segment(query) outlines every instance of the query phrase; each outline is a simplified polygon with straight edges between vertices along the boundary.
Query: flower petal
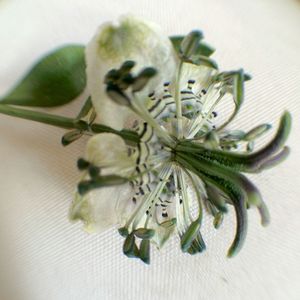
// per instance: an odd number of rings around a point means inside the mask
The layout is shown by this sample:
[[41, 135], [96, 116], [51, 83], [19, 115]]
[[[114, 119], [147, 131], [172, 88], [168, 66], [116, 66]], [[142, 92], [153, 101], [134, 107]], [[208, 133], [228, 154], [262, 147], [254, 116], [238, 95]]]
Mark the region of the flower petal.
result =
[[116, 165], [122, 166], [122, 162], [126, 162], [131, 161], [127, 154], [127, 147], [124, 141], [121, 137], [111, 133], [101, 133], [90, 138], [87, 144], [86, 151], [86, 156], [87, 160], [97, 166], [102, 167], [112, 167]]
[[[117, 223], [123, 223], [126, 221], [129, 209], [128, 206], [131, 202], [132, 190], [128, 183], [118, 186], [101, 188], [90, 191], [87, 195], [81, 196], [77, 193], [70, 209], [70, 219], [73, 221], [81, 220], [84, 224], [85, 230], [89, 232], [100, 232]], [[127, 156], [127, 147], [124, 142], [123, 139], [116, 135], [109, 133], [97, 134], [89, 140], [86, 150], [86, 157], [89, 162], [101, 168], [101, 174], [110, 173], [116, 174], [121, 173], [122, 166], [126, 165], [130, 165], [134, 166], [134, 162]], [[88, 178], [88, 174], [84, 174], [84, 179]]]
[[97, 232], [101, 232], [118, 223], [122, 223], [125, 217], [123, 213], [126, 211], [126, 204], [131, 197], [131, 187], [126, 183], [125, 185], [114, 187], [109, 187], [97, 189], [92, 191], [85, 196], [81, 196], [76, 192], [75, 198], [70, 208], [69, 217], [71, 221], [76, 221], [80, 220], [83, 222], [85, 230], [90, 233]]
[[96, 34], [86, 48], [87, 77], [87, 81], [88, 88], [91, 94], [93, 103], [101, 123], [112, 127], [119, 130], [128, 124], [128, 120], [134, 116], [128, 108], [119, 106], [109, 100], [105, 92], [104, 79], [107, 72], [113, 68], [118, 68], [125, 60], [132, 60], [136, 62], [135, 73], [146, 67], [152, 66], [157, 69], [159, 73], [151, 81], [147, 88], [146, 92], [151, 91], [161, 85], [162, 81], [170, 81], [173, 77], [175, 73], [176, 63], [176, 57], [175, 52], [171, 43], [167, 36], [164, 36], [156, 25], [143, 21], [131, 16], [125, 16], [119, 20], [119, 24], [107, 23], [101, 26]]

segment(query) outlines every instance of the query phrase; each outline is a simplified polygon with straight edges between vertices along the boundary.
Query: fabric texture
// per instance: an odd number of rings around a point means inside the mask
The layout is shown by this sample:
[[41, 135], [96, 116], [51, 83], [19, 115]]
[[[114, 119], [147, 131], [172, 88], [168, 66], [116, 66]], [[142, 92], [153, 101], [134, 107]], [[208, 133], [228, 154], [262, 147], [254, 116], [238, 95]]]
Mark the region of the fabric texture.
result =
[[[151, 254], [151, 265], [147, 266], [136, 260], [130, 260], [122, 254], [122, 239], [114, 228], [101, 234], [90, 235], [83, 231], [80, 224], [71, 224], [68, 220], [68, 211], [79, 175], [76, 165], [76, 159], [84, 154], [86, 138], [65, 148], [59, 143], [64, 130], [0, 115], [1, 158], [0, 185], [0, 300], [85, 300], [184, 299], [198, 300], [203, 299], [300, 299], [300, 240], [299, 236], [300, 184], [299, 180], [300, 160], [299, 124], [300, 112], [300, 2], [295, 0], [258, 0], [246, 1], [232, 0], [224, 1], [184, 0], [161, 1], [105, 0], [63, 0], [38, 1], [34, 0], [1, 0], [0, 5], [0, 94], [4, 95], [37, 58], [55, 47], [68, 43], [87, 43], [95, 33], [98, 26], [105, 21], [117, 19], [120, 14], [132, 13], [159, 24], [168, 35], [183, 34], [198, 28], [203, 30], [207, 41], [217, 48], [214, 57], [223, 71], [242, 67], [253, 76], [253, 80], [246, 84], [246, 99], [241, 111], [231, 127], [247, 130], [257, 124], [271, 121], [275, 129], [282, 112], [287, 109], [292, 113], [293, 119], [292, 133], [288, 141], [292, 151], [288, 160], [276, 168], [255, 176], [250, 176], [260, 189], [271, 213], [271, 224], [266, 228], [261, 227], [259, 217], [255, 210], [249, 211], [249, 229], [245, 246], [237, 257], [230, 259], [226, 258], [226, 252], [233, 237], [235, 226], [234, 213], [230, 211], [220, 229], [214, 230], [210, 217], [204, 220], [203, 235], [207, 244], [207, 252], [192, 257], [181, 253], [178, 238], [172, 238], [161, 251], [153, 250]], [[70, 105], [49, 111], [59, 114], [73, 116], [83, 104], [81, 98]]]

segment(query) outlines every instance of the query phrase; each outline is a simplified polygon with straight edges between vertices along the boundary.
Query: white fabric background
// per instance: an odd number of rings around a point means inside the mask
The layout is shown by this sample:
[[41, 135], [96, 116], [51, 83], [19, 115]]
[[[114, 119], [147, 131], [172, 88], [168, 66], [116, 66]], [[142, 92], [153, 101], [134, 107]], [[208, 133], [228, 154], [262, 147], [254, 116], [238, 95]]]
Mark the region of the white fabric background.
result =
[[[73, 225], [68, 222], [67, 215], [73, 192], [79, 175], [75, 166], [76, 160], [84, 152], [84, 140], [65, 148], [59, 144], [63, 130], [0, 115], [0, 300], [78, 300], [189, 299], [300, 299], [300, 216], [299, 145], [300, 87], [300, 2], [295, 0], [210, 0], [164, 0], [113, 0], [0, 0], [0, 94], [4, 94], [38, 57], [50, 49], [67, 42], [86, 43], [94, 33], [98, 25], [107, 20], [115, 19], [121, 14], [130, 12], [159, 23], [167, 34], [185, 33], [198, 27], [204, 31], [206, 38], [217, 50], [215, 57], [222, 69], [234, 69], [242, 66], [255, 77], [247, 84], [245, 104], [236, 123], [236, 128], [248, 129], [255, 124], [269, 121], [276, 124], [283, 109], [289, 109], [293, 114], [293, 131], [288, 143], [293, 150], [289, 160], [277, 168], [254, 177], [254, 182], [259, 186], [270, 209], [272, 221], [268, 228], [261, 228], [256, 210], [249, 211], [249, 231], [245, 246], [235, 259], [226, 259], [226, 252], [234, 233], [234, 216], [230, 213], [221, 229], [216, 231], [212, 228], [210, 219], [205, 221], [203, 233], [209, 248], [204, 254], [192, 257], [180, 253], [177, 238], [172, 239], [161, 252], [153, 251], [149, 267], [136, 260], [129, 260], [121, 253], [122, 239], [114, 229], [99, 235], [89, 235], [82, 231], [79, 224]], [[80, 108], [80, 100], [70, 106], [52, 111], [58, 113], [72, 115]]]

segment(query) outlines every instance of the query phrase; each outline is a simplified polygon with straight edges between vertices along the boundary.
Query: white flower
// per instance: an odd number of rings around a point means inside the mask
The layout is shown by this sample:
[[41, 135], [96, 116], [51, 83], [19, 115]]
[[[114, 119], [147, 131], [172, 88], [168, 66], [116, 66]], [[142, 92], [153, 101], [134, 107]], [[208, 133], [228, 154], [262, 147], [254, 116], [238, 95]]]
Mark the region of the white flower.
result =
[[[202, 205], [214, 216], [214, 227], [219, 226], [228, 204], [233, 204], [237, 214], [237, 235], [229, 251], [230, 257], [241, 247], [246, 231], [246, 206], [254, 205], [260, 209], [263, 223], [267, 223], [268, 215], [259, 193], [252, 183], [238, 172], [256, 172], [286, 156], [284, 150], [275, 157], [269, 158], [282, 148], [282, 143], [255, 156], [239, 156], [234, 151], [252, 152], [253, 140], [270, 128], [265, 123], [248, 133], [240, 131], [221, 131], [236, 114], [243, 100], [243, 82], [249, 78], [242, 70], [218, 73], [215, 64], [205, 53], [210, 49], [201, 43], [202, 35], [199, 31], [192, 32], [185, 38], [181, 40], [179, 55], [175, 52], [176, 38], [172, 42], [154, 25], [129, 16], [122, 18], [117, 26], [109, 23], [102, 26], [87, 47], [86, 52], [88, 87], [100, 122], [118, 130], [125, 128], [135, 131], [139, 141], [135, 144], [127, 143], [119, 136], [109, 133], [95, 135], [88, 143], [85, 160], [81, 160], [79, 166], [84, 172], [76, 197], [71, 207], [70, 216], [72, 220], [82, 220], [88, 232], [99, 232], [115, 224], [121, 226], [120, 233], [126, 237], [123, 250], [126, 255], [140, 258], [148, 263], [150, 240], [160, 248], [176, 228], [181, 240], [181, 249], [192, 254], [202, 251], [206, 248], [200, 232], [203, 210]], [[135, 241], [136, 237], [143, 239], [138, 250]], [[221, 109], [221, 118], [216, 115]], [[231, 104], [233, 111], [228, 111]]]

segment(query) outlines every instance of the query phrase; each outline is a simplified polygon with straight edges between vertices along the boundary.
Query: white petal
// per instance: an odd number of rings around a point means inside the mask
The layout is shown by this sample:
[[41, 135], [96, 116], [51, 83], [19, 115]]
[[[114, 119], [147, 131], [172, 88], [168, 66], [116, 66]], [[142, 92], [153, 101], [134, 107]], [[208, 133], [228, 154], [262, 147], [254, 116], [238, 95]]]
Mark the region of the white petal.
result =
[[124, 141], [121, 137], [111, 133], [102, 133], [96, 135], [89, 139], [86, 149], [86, 159], [95, 165], [100, 167], [104, 165], [113, 164], [122, 164], [122, 162], [131, 160], [127, 155], [127, 147]]
[[[70, 219], [73, 221], [81, 220], [84, 224], [85, 230], [89, 232], [100, 232], [117, 223], [122, 224], [126, 221], [128, 214], [128, 206], [130, 205], [132, 196], [132, 189], [128, 183], [118, 186], [108, 187], [96, 189], [81, 197], [77, 192], [70, 209]], [[96, 166], [105, 167], [104, 169], [101, 169], [101, 174], [110, 173], [122, 175], [122, 166], [132, 164], [134, 167], [134, 163], [127, 155], [127, 148], [122, 138], [114, 134], [109, 133], [97, 134], [89, 140], [86, 150], [86, 158]], [[88, 175], [86, 174], [82, 180], [88, 179]], [[113, 165], [107, 169], [106, 165]]]
[[94, 190], [84, 196], [80, 196], [77, 192], [75, 198], [71, 206], [69, 217], [71, 221], [77, 221], [79, 220], [83, 222], [85, 230], [90, 233], [101, 232], [114, 225], [123, 223], [126, 216], [126, 205], [131, 198], [132, 191], [128, 183], [120, 186], [102, 188]]
[[121, 129], [134, 115], [127, 108], [117, 105], [109, 100], [105, 92], [104, 79], [107, 72], [113, 68], [118, 68], [125, 60], [134, 60], [137, 64], [133, 72], [137, 72], [145, 67], [150, 66], [155, 68], [159, 71], [159, 75], [152, 79], [148, 89], [155, 89], [164, 81], [169, 81], [173, 78], [176, 66], [176, 58], [174, 50], [168, 37], [163, 35], [158, 27], [151, 23], [145, 22], [137, 18], [130, 16], [125, 16], [119, 20], [119, 24], [107, 23], [101, 26], [96, 34], [86, 48], [87, 77], [87, 81], [88, 88], [91, 94], [93, 103], [98, 114], [100, 122], [116, 129]]

